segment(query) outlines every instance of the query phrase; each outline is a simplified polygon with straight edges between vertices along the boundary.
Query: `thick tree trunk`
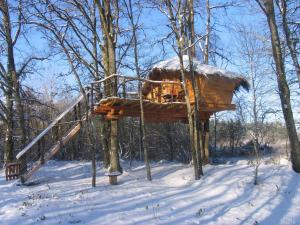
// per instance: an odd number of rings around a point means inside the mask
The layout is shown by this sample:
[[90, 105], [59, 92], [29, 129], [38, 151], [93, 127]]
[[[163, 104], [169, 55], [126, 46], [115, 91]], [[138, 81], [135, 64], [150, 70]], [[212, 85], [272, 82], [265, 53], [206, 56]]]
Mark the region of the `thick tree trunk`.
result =
[[295, 172], [300, 173], [300, 146], [298, 138], [292, 110], [290, 99], [290, 92], [288, 84], [286, 78], [284, 65], [282, 55], [280, 40], [278, 32], [275, 18], [274, 5], [273, 0], [263, 0], [265, 14], [266, 14], [271, 35], [273, 57], [276, 65], [277, 79], [278, 86], [282, 109], [289, 137], [291, 149], [291, 157], [293, 168]]
[[[211, 27], [211, 16], [210, 1], [208, 0], [205, 1], [206, 5], [206, 32], [205, 37], [204, 56], [204, 64], [208, 64], [209, 62], [209, 47], [210, 43]], [[202, 150], [204, 153], [203, 158], [205, 162], [205, 163], [209, 163], [209, 136], [210, 138], [209, 131], [209, 119], [207, 120], [205, 120], [203, 124], [203, 140], [202, 138], [203, 143], [202, 146], [203, 150]]]
[[[20, 139], [21, 148], [25, 146], [26, 142], [26, 128], [24, 116], [24, 112], [20, 92], [20, 84], [18, 75], [16, 69], [14, 55], [14, 46], [16, 42], [12, 38], [12, 33], [9, 8], [7, 1], [2, 1], [2, 4], [0, 5], [3, 16], [3, 21], [5, 36], [6, 47], [7, 59], [7, 77], [10, 82], [9, 85], [11, 90], [8, 91], [10, 96], [6, 97], [14, 98], [17, 115], [18, 120], [21, 133], [21, 141]], [[8, 153], [7, 157], [11, 160], [13, 150], [13, 144], [8, 142], [12, 142], [13, 126], [13, 104], [10, 99], [7, 101], [9, 112], [8, 118], [12, 121], [8, 121], [7, 132], [6, 139], [7, 137], [6, 145], [7, 153]], [[23, 162], [21, 166], [21, 172], [25, 172], [23, 171], [26, 170], [26, 166], [25, 157], [23, 157]]]
[[6, 36], [7, 52], [7, 65], [8, 69], [7, 72], [8, 74], [11, 78], [13, 86], [13, 91], [14, 99], [16, 103], [16, 109], [18, 116], [19, 120], [19, 124], [21, 131], [21, 142], [22, 148], [26, 143], [26, 130], [25, 123], [23, 106], [21, 100], [20, 91], [20, 87], [19, 78], [17, 74], [14, 57], [14, 44], [12, 38], [10, 17], [8, 9], [7, 3], [4, 3], [4, 17], [3, 17]]
[[14, 159], [14, 150], [13, 131], [14, 127], [13, 118], [13, 104], [11, 91], [8, 91], [6, 98], [6, 106], [8, 111], [6, 115], [6, 121], [5, 125], [6, 125], [5, 139], [4, 158], [4, 162], [7, 163], [12, 162]]
[[[187, 113], [189, 128], [189, 134], [190, 144], [191, 154], [193, 162], [194, 171], [195, 179], [196, 180], [200, 179], [199, 169], [197, 157], [197, 153], [195, 147], [194, 123], [192, 107], [191, 108], [190, 95], [187, 87], [187, 83], [185, 73], [186, 73], [183, 62], [183, 57], [185, 41], [185, 28], [184, 24], [183, 17], [175, 17], [172, 6], [172, 2], [170, 0], [166, 0], [165, 2], [169, 13], [169, 19], [175, 35], [178, 48], [178, 55], [180, 63], [180, 70], [181, 78], [183, 85], [183, 89], [185, 93], [185, 99], [187, 106]], [[179, 26], [177, 26], [176, 22], [178, 19]], [[179, 10], [185, 11], [185, 9], [181, 9]]]
[[[103, 33], [103, 42], [104, 44], [101, 49], [102, 53], [103, 62], [105, 75], [107, 77], [113, 74], [116, 74], [116, 57], [115, 53], [116, 45], [116, 34], [115, 32], [116, 28], [116, 24], [114, 24], [114, 20], [116, 15], [112, 15], [111, 2], [107, 1], [94, 0], [99, 12], [101, 25], [101, 29]], [[110, 120], [110, 141], [109, 158], [110, 164], [109, 169], [109, 173], [122, 173], [122, 169], [119, 162], [118, 149], [118, 121], [114, 120]], [[108, 81], [110, 82], [109, 86], [109, 90], [105, 90], [106, 95], [117, 96], [117, 79]], [[117, 184], [117, 176], [112, 179], [115, 181], [110, 184]], [[116, 1], [115, 4], [118, 5], [118, 1]]]
[[119, 163], [118, 148], [118, 121], [116, 120], [112, 120], [111, 122], [111, 126], [110, 145], [110, 149], [109, 153], [110, 159], [109, 173], [113, 173], [117, 172], [122, 173], [122, 169]]
[[188, 18], [188, 49], [189, 63], [189, 67], [191, 79], [192, 86], [194, 94], [194, 118], [193, 116], [194, 124], [194, 142], [196, 154], [198, 170], [199, 175], [203, 175], [202, 162], [202, 158], [200, 154], [199, 156], [199, 152], [201, 152], [201, 148], [199, 132], [201, 128], [200, 125], [201, 124], [200, 119], [200, 109], [199, 105], [200, 101], [200, 92], [198, 80], [196, 80], [196, 79], [193, 66], [193, 59], [194, 59], [196, 55], [195, 48], [195, 39], [194, 18], [194, 5], [193, 0], [188, 0], [188, 13], [189, 11]]
[[200, 179], [200, 174], [199, 168], [200, 168], [198, 164], [199, 162], [197, 156], [197, 150], [199, 151], [197, 148], [197, 143], [194, 142], [198, 140], [195, 137], [195, 132], [196, 128], [194, 122], [195, 124], [195, 122], [194, 118], [198, 116], [196, 115], [193, 119], [193, 113], [191, 105], [190, 96], [190, 94], [187, 87], [187, 83], [185, 73], [183, 61], [182, 46], [180, 46], [181, 42], [178, 40], [179, 50], [180, 70], [183, 83], [183, 87], [185, 94], [185, 99], [187, 106], [188, 116], [187, 114], [189, 125], [189, 130], [190, 142], [191, 154], [193, 162], [194, 171], [195, 179], [196, 180]]

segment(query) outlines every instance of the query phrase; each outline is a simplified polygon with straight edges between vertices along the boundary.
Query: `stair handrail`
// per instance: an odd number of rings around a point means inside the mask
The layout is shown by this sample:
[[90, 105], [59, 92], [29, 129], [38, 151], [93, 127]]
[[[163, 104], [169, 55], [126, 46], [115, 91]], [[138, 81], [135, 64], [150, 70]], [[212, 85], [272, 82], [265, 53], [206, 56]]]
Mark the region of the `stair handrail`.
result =
[[[34, 146], [37, 142], [51, 130], [59, 121], [75, 107], [80, 101], [84, 99], [84, 94], [81, 94], [74, 103], [70, 106], [54, 120], [52, 121], [50, 125], [46, 128], [37, 136], [25, 147], [16, 155], [16, 158], [19, 159]], [[87, 91], [86, 94], [87, 95], [90, 91]]]

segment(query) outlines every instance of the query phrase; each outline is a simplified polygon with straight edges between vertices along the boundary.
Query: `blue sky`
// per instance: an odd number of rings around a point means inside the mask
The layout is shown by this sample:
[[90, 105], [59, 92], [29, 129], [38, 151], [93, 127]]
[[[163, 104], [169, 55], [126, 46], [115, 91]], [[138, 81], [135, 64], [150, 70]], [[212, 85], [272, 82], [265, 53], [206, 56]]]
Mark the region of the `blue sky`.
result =
[[[234, 49], [236, 44], [236, 35], [230, 27], [237, 23], [257, 27], [257, 32], [264, 33], [268, 32], [264, 28], [267, 20], [259, 12], [255, 4], [253, 4], [254, 8], [248, 4], [247, 7], [235, 7], [229, 8], [226, 12], [221, 9], [216, 9], [211, 13], [219, 15], [217, 16], [213, 16], [212, 23], [216, 25], [216, 34], [218, 38], [218, 45], [223, 49], [223, 53], [229, 57], [234, 63], [221, 63], [221, 60], [217, 61], [218, 66], [237, 72], [241, 69], [235, 64], [239, 64], [239, 60]], [[170, 44], [166, 42], [165, 48], [166, 54], [162, 54], [162, 46], [158, 44], [151, 46], [144, 38], [146, 33], [146, 38], [149, 42], [153, 42], [155, 40], [159, 40], [167, 35], [171, 30], [167, 27], [168, 23], [166, 16], [156, 10], [146, 8], [143, 12], [140, 21], [144, 30], [138, 36], [143, 40], [139, 50], [141, 55], [146, 55], [146, 57], [140, 59], [147, 61], [147, 57], [155, 56], [157, 60], [162, 60], [166, 58], [174, 56], [175, 54]], [[66, 73], [69, 71], [69, 67], [66, 61], [60, 56], [56, 56], [39, 64], [39, 73], [34, 73], [28, 76], [25, 81], [25, 84], [36, 88], [41, 91], [51, 82], [59, 87], [63, 88], [65, 84], [70, 85], [75, 84], [73, 75], [66, 77], [57, 76], [61, 73]], [[46, 55], [49, 50], [46, 42], [39, 31], [32, 29], [27, 35], [29, 42], [22, 40], [18, 43], [18, 49], [17, 54], [20, 54], [20, 60], [27, 55]], [[196, 8], [196, 31], [202, 34], [205, 28], [204, 17], [205, 16], [201, 8]], [[276, 102], [275, 105], [280, 106], [278, 97], [273, 90], [273, 92], [270, 96], [270, 102]], [[300, 120], [299, 106], [294, 106], [294, 115]], [[125, 69], [125, 73], [134, 75], [134, 72]], [[210, 1], [214, 4], [221, 1]], [[127, 60], [132, 61], [130, 58]]]

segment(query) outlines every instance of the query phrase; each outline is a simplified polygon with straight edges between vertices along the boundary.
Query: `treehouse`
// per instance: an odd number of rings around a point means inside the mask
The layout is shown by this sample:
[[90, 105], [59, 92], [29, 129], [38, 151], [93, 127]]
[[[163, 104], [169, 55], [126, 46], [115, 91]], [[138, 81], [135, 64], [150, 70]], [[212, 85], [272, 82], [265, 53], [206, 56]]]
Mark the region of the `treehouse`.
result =
[[[171, 59], [161, 62], [154, 66], [150, 72], [147, 79], [141, 79], [134, 77], [114, 74], [99, 81], [93, 82], [86, 92], [80, 95], [76, 101], [48, 125], [45, 129], [17, 154], [16, 158], [18, 162], [7, 166], [7, 179], [17, 178], [20, 171], [27, 171], [22, 173], [21, 181], [25, 182], [40, 168], [66, 145], [78, 133], [82, 126], [82, 121], [86, 120], [92, 115], [96, 116], [101, 115], [106, 120], [117, 120], [123, 117], [140, 117], [141, 113], [140, 100], [139, 92], [137, 91], [139, 84], [142, 88], [142, 103], [146, 122], [187, 122], [187, 105], [185, 101], [185, 92], [184, 92], [179, 60], [176, 57]], [[202, 64], [198, 61], [194, 59], [193, 65], [194, 77], [190, 76], [188, 56], [184, 56], [183, 60], [184, 68], [184, 75], [186, 82], [189, 95], [188, 96], [192, 107], [195, 105], [194, 96], [195, 95], [191, 83], [193, 77], [199, 86], [200, 98], [199, 102], [200, 110], [200, 118], [203, 123], [202, 151], [204, 159], [208, 159], [209, 155], [208, 147], [209, 131], [209, 117], [215, 112], [227, 110], [234, 110], [235, 106], [232, 102], [233, 94], [241, 87], [248, 89], [249, 84], [244, 78], [234, 73], [214, 67]]]
[[[183, 87], [181, 76], [179, 59], [176, 57], [159, 63], [153, 67], [149, 74], [147, 79], [141, 79], [142, 85], [143, 104], [146, 122], [174, 122], [178, 121], [187, 122], [187, 108], [185, 100], [185, 93]], [[215, 112], [227, 110], [235, 110], [235, 106], [232, 102], [233, 94], [241, 87], [248, 89], [249, 85], [246, 79], [235, 73], [211, 66], [202, 64], [194, 58], [193, 64], [195, 81], [198, 83], [200, 100], [199, 104], [200, 108], [200, 120], [207, 120]], [[124, 94], [118, 90], [119, 96], [105, 96], [94, 109], [94, 113], [105, 115], [106, 119], [119, 119], [120, 117], [129, 116], [136, 117], [140, 116], [140, 105], [138, 97], [138, 93], [133, 94], [131, 93], [126, 95], [126, 89], [130, 89], [127, 82], [131, 82], [135, 79], [131, 77], [124, 78], [118, 80], [119, 89], [124, 89]], [[190, 102], [193, 107], [194, 103], [194, 93], [191, 82], [192, 77], [189, 71], [189, 61], [186, 55], [183, 58], [184, 70]]]

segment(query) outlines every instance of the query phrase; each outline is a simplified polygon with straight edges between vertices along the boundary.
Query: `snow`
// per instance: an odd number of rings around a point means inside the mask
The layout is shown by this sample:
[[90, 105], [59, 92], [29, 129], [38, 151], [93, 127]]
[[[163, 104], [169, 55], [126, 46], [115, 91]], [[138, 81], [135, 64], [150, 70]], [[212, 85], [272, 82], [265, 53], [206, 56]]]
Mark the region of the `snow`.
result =
[[10, 225], [17, 224], [113, 224], [211, 224], [215, 225], [250, 224], [267, 225], [271, 224], [294, 225], [300, 224], [300, 175], [293, 172], [289, 162], [282, 160], [284, 164], [262, 164], [259, 168], [259, 186], [253, 186], [253, 167], [245, 160], [219, 165], [208, 165], [204, 167], [205, 176], [198, 181], [193, 180], [192, 166], [178, 163], [172, 163], [164, 162], [152, 163], [153, 182], [145, 181], [145, 168], [143, 164], [135, 161], [130, 169], [128, 162], [122, 162], [125, 171], [119, 178], [119, 185], [110, 187], [102, 165], [98, 165], [97, 188], [91, 188], [91, 163], [74, 161], [49, 161], [38, 173], [34, 179], [37, 184], [32, 186], [18, 186], [16, 181], [5, 182], [3, 169], [0, 173], [0, 224]]
[[[204, 64], [203, 64], [196, 59], [194, 57], [193, 61], [194, 71], [195, 71], [199, 74], [207, 76], [209, 75], [213, 75], [222, 76], [230, 78], [241, 78], [242, 76], [236, 73], [212, 66]], [[180, 64], [179, 57], [177, 56], [172, 58], [165, 61], [160, 62], [157, 64], [153, 66], [153, 71], [154, 69], [167, 70], [176, 71], [180, 70]], [[183, 55], [183, 64], [186, 71], [189, 71], [189, 59], [188, 55]]]

